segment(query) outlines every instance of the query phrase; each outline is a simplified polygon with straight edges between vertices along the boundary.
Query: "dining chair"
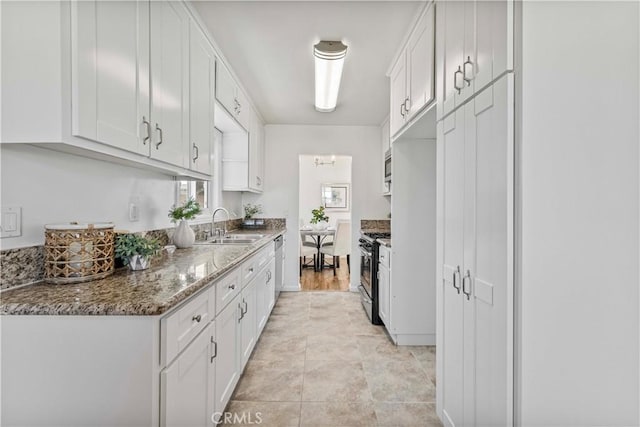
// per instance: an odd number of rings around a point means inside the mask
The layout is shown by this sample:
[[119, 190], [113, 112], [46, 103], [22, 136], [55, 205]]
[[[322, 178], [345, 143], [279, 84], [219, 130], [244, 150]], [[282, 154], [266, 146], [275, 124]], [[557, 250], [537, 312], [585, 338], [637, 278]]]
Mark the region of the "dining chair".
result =
[[[324, 255], [328, 255], [333, 257], [333, 264], [332, 264], [334, 276], [336, 275], [336, 268], [339, 267], [339, 257], [346, 255], [347, 259], [348, 270], [350, 274], [351, 232], [351, 224], [349, 220], [338, 220], [337, 223], [336, 230], [333, 242], [321, 246], [320, 251], [324, 259]], [[321, 267], [323, 264], [323, 260], [321, 260]]]
[[307, 263], [306, 258], [308, 256], [313, 256], [313, 267], [315, 273], [317, 262], [316, 264], [317, 247], [315, 243], [310, 241], [306, 241], [306, 235], [300, 235], [300, 251], [299, 262], [300, 276], [302, 276], [302, 272], [303, 268], [312, 266]]

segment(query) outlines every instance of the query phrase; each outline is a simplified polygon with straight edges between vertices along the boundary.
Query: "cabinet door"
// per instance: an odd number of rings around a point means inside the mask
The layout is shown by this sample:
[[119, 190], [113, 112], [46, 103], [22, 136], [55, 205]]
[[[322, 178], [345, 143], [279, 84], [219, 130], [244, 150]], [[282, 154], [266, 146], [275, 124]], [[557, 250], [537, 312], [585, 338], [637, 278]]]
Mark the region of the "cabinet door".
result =
[[239, 358], [237, 354], [239, 338], [239, 331], [240, 313], [239, 309], [240, 295], [237, 295], [231, 303], [220, 313], [216, 319], [216, 328], [217, 354], [215, 366], [215, 397], [214, 412], [221, 413], [230, 399], [239, 377], [239, 369], [238, 362]]
[[215, 330], [215, 322], [212, 322], [206, 329], [202, 331], [175, 361], [161, 372], [161, 426], [205, 426], [212, 425], [214, 380], [215, 366], [214, 354], [212, 350]]
[[513, 126], [509, 109], [513, 102], [513, 77], [508, 75], [478, 94], [473, 101], [466, 105], [466, 122], [465, 135], [467, 184], [466, 184], [464, 273], [467, 277], [466, 290], [469, 295], [464, 298], [465, 335], [464, 346], [465, 367], [464, 402], [465, 412], [464, 425], [512, 425], [512, 397], [510, 384], [512, 384], [512, 320], [508, 314], [512, 312], [513, 286], [513, 147], [514, 141]]
[[401, 129], [405, 122], [406, 83], [406, 54], [403, 53], [393, 69], [390, 76], [391, 93], [390, 98], [391, 102], [390, 109], [390, 135], [393, 136]]
[[442, 65], [442, 75], [439, 83], [441, 86], [438, 91], [438, 104], [442, 107], [440, 117], [444, 117], [456, 108], [456, 99], [459, 95], [457, 87], [462, 89], [464, 82], [462, 74], [465, 22], [465, 7], [466, 1], [449, 0], [438, 3], [438, 25], [443, 29], [439, 43], [441, 43]]
[[188, 133], [189, 113], [188, 109], [189, 21], [186, 11], [180, 3], [171, 1], [152, 1], [151, 6], [151, 122], [153, 132], [151, 154], [152, 158], [185, 168], [189, 167], [188, 156]]
[[435, 13], [433, 4], [431, 4], [418, 23], [409, 41], [407, 49], [408, 85], [408, 92], [409, 98], [407, 120], [409, 120], [434, 99], [434, 62], [435, 58], [434, 54], [435, 44], [434, 21]]
[[215, 67], [215, 58], [214, 53], [203, 33], [198, 29], [193, 21], [190, 25], [190, 66], [189, 93], [190, 143], [191, 147], [190, 164], [191, 169], [210, 175], [212, 160], [212, 146], [214, 123], [214, 92], [213, 88]]
[[378, 288], [379, 302], [378, 309], [380, 318], [383, 322], [388, 330], [391, 330], [390, 317], [390, 271], [383, 265], [378, 263]]
[[275, 304], [275, 285], [276, 287], [275, 278], [275, 258], [272, 258], [269, 263], [268, 270], [268, 276], [266, 284], [267, 289], [266, 296], [266, 305], [267, 309], [265, 323], [268, 319], [271, 312]]
[[221, 105], [235, 118], [237, 110], [236, 97], [236, 85], [231, 75], [223, 63], [218, 60], [216, 63], [216, 77], [215, 94], [216, 98]]
[[146, 124], [149, 119], [149, 1], [116, 2], [82, 1], [71, 3], [72, 13], [71, 27], [72, 35], [72, 134], [140, 154], [149, 155], [149, 137], [151, 130]]
[[251, 106], [249, 105], [248, 98], [240, 88], [236, 88], [236, 102], [237, 108], [236, 113], [236, 117], [238, 121], [243, 128], [248, 130], [250, 126], [250, 122], [251, 118], [252, 110]]
[[256, 172], [257, 180], [256, 190], [262, 192], [264, 187], [264, 173], [265, 151], [265, 136], [264, 125], [258, 118], [257, 126], [257, 130], [258, 136], [257, 143], [256, 166], [255, 168]]
[[475, 92], [479, 91], [508, 70], [513, 70], [513, 0], [493, 0], [491, 1], [477, 1], [475, 13], [475, 51], [471, 55], [475, 62], [469, 67], [469, 72], [473, 78]]
[[443, 275], [442, 289], [443, 303], [443, 333], [442, 363], [443, 367], [443, 421], [446, 426], [463, 426], [463, 297], [461, 289], [464, 243], [463, 231], [465, 159], [464, 132], [464, 109], [460, 109], [453, 114], [445, 118], [439, 128], [438, 140], [444, 151], [444, 194], [443, 227], [444, 246], [442, 271]]
[[256, 288], [259, 284], [257, 279], [253, 279], [251, 283], [246, 286], [242, 291], [242, 308], [243, 312], [240, 324], [241, 348], [241, 359], [240, 370], [241, 372], [248, 361], [256, 342], [257, 338], [256, 329], [257, 331], [257, 307]]

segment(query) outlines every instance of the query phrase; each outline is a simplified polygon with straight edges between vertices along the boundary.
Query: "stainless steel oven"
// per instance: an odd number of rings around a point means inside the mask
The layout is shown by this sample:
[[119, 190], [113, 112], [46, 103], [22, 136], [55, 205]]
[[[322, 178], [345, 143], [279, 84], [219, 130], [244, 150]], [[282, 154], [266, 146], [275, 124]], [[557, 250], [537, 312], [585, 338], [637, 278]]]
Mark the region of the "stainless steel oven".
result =
[[377, 253], [378, 245], [373, 238], [368, 236], [363, 233], [359, 240], [360, 260], [360, 283], [359, 290], [361, 298], [361, 302], [364, 309], [372, 323], [377, 325], [382, 324], [378, 313], [377, 278]]

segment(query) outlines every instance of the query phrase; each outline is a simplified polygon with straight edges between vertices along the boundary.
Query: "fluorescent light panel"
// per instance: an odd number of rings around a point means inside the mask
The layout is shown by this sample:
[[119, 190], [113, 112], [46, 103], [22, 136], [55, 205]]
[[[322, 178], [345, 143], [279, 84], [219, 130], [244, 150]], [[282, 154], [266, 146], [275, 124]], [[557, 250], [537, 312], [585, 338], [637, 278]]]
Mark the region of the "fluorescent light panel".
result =
[[314, 46], [315, 66], [315, 107], [317, 111], [324, 112], [329, 112], [334, 111], [336, 107], [342, 72], [347, 49], [346, 45], [339, 41], [321, 41]]

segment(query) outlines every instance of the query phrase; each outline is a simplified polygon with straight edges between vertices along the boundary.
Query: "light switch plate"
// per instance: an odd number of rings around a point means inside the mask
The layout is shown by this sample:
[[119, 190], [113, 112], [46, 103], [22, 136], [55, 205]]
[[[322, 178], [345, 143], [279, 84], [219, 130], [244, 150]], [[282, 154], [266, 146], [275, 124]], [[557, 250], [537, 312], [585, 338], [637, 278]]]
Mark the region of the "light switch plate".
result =
[[21, 236], [21, 212], [22, 208], [15, 206], [3, 206], [1, 210], [0, 225], [0, 238], [15, 237]]

